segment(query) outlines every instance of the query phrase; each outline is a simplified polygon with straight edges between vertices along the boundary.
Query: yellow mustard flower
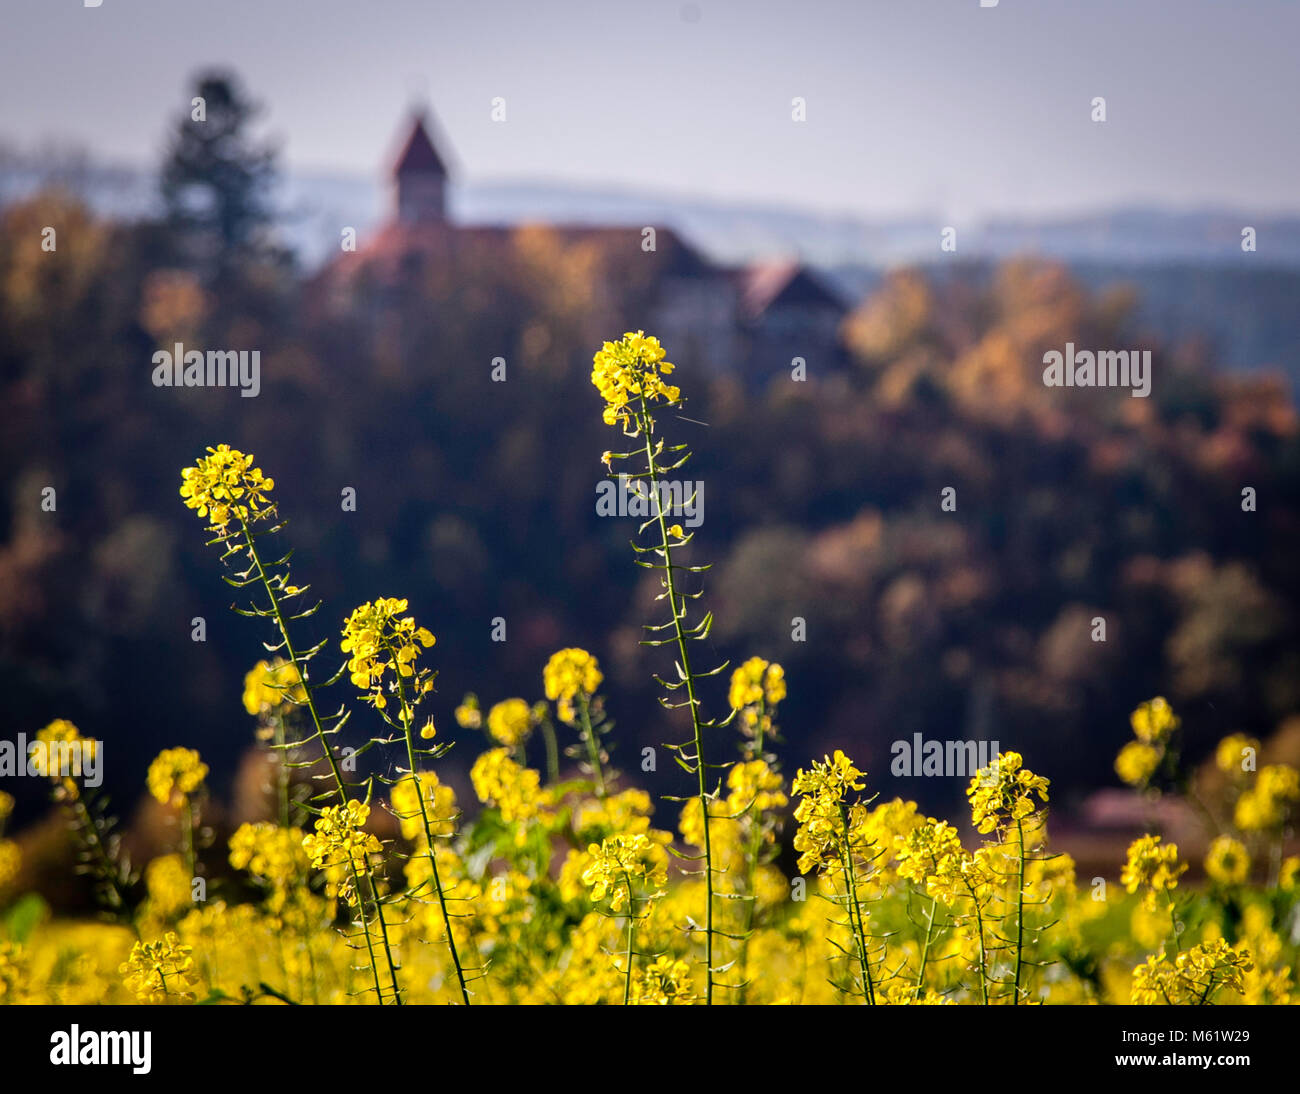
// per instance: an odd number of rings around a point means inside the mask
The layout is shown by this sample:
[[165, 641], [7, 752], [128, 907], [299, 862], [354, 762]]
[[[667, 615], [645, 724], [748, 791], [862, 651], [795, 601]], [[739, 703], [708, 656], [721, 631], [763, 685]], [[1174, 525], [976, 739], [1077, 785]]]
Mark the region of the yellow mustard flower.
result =
[[733, 671], [729, 691], [729, 701], [732, 708], [738, 710], [763, 702], [774, 707], [786, 697], [786, 689], [783, 666], [758, 657], [752, 657]]
[[634, 882], [643, 880], [646, 888], [656, 892], [666, 884], [666, 853], [662, 845], [643, 834], [616, 834], [588, 847], [588, 864], [582, 875], [582, 881], [591, 888], [592, 901], [599, 902], [609, 896], [611, 909], [617, 913], [629, 908], [634, 895], [631, 890]]
[[351, 654], [348, 665], [351, 681], [360, 690], [367, 693], [367, 700], [380, 710], [386, 706], [383, 678], [386, 671], [392, 669], [400, 679], [411, 681], [402, 689], [411, 693], [403, 713], [407, 715], [414, 702], [433, 687], [432, 672], [415, 667], [415, 663], [421, 651], [434, 645], [436, 640], [432, 633], [416, 624], [414, 617], [401, 615], [408, 609], [408, 600], [399, 598], [381, 598], [357, 607], [344, 623], [341, 651]]
[[1154, 908], [1158, 894], [1169, 892], [1177, 888], [1179, 877], [1188, 867], [1178, 862], [1178, 849], [1176, 844], [1163, 844], [1161, 836], [1145, 835], [1132, 842], [1128, 850], [1126, 863], [1121, 873], [1121, 882], [1130, 894], [1143, 890], [1143, 900], [1149, 908]]
[[245, 676], [243, 696], [244, 707], [251, 716], [264, 716], [304, 702], [306, 695], [299, 672], [293, 663], [277, 657], [272, 661], [260, 660]]
[[316, 869], [347, 868], [342, 885], [343, 894], [350, 897], [353, 892], [350, 875], [351, 871], [361, 874], [366, 873], [369, 863], [369, 856], [381, 852], [382, 848], [377, 838], [364, 830], [369, 817], [370, 807], [352, 798], [345, 805], [325, 808], [315, 822], [315, 832], [302, 838], [303, 847]]
[[170, 854], [157, 857], [151, 860], [145, 870], [145, 882], [152, 911], [162, 919], [171, 919], [193, 907], [191, 884], [192, 879], [183, 856], [179, 854]]
[[958, 831], [945, 821], [928, 818], [925, 822], [895, 839], [895, 852], [898, 876], [922, 885], [927, 885], [931, 878], [938, 877], [951, 857], [960, 862], [966, 855]]
[[796, 807], [794, 817], [799, 826], [794, 839], [794, 848], [801, 853], [798, 868], [801, 874], [816, 868], [843, 864], [846, 851], [851, 854], [866, 845], [862, 825], [853, 823], [859, 816], [848, 807], [847, 794], [864, 789], [863, 774], [841, 750], [836, 750], [833, 756], [814, 762], [811, 769], [796, 771], [791, 791], [802, 799]]
[[725, 804], [727, 815], [735, 816], [747, 811], [758, 814], [785, 807], [789, 801], [783, 791], [784, 781], [781, 775], [770, 768], [766, 761], [759, 759], [735, 763], [728, 771], [727, 779], [728, 797]]
[[198, 458], [194, 466], [183, 469], [180, 493], [187, 507], [196, 510], [199, 517], [207, 516], [211, 529], [224, 533], [232, 519], [250, 523], [264, 518], [273, 511], [273, 503], [267, 496], [276, 484], [254, 465], [255, 457], [224, 444], [206, 449], [212, 455]]
[[496, 704], [489, 711], [487, 722], [489, 734], [499, 743], [513, 749], [526, 741], [533, 727], [532, 711], [528, 703], [522, 698], [510, 698]]
[[181, 944], [179, 936], [169, 930], [161, 940], [149, 943], [136, 941], [128, 958], [119, 968], [127, 989], [143, 1002], [163, 1002], [171, 996], [193, 1001], [194, 995], [186, 989], [198, 981], [194, 971], [193, 950], [191, 946]]
[[1145, 785], [1158, 768], [1163, 756], [1163, 750], [1141, 741], [1134, 740], [1127, 743], [1120, 751], [1116, 758], [1114, 766], [1116, 773], [1124, 783], [1131, 786], [1140, 787]]
[[633, 1005], [689, 1005], [695, 1003], [696, 997], [690, 966], [686, 962], [668, 955], [661, 955], [644, 967], [633, 982], [631, 1001]]
[[[1247, 735], [1238, 733], [1224, 738], [1216, 747], [1215, 762], [1218, 770], [1235, 777], [1241, 777], [1247, 770], [1247, 760], [1257, 757], [1261, 746], [1258, 740]], [[1248, 770], [1254, 770], [1253, 762]]]
[[1206, 874], [1213, 880], [1223, 884], [1239, 884], [1245, 881], [1250, 871], [1250, 858], [1246, 848], [1241, 842], [1227, 835], [1221, 835], [1211, 842], [1205, 861]]
[[420, 802], [430, 822], [430, 828], [435, 836], [449, 836], [453, 834], [458, 813], [454, 789], [442, 783], [433, 771], [421, 771], [418, 776], [407, 775], [393, 784], [390, 797], [392, 813], [398, 818], [404, 840], [423, 843], [425, 834]]
[[86, 766], [95, 760], [99, 744], [94, 738], [84, 737], [73, 723], [65, 719], [56, 719], [37, 732], [36, 741], [29, 746], [29, 766], [36, 774], [58, 780], [71, 795], [76, 796], [77, 785], [73, 778], [82, 774]]
[[31, 981], [28, 958], [24, 948], [21, 944], [7, 940], [0, 940], [0, 1003], [11, 1004], [24, 1002]]
[[662, 377], [671, 373], [675, 367], [665, 360], [666, 352], [656, 337], [637, 331], [626, 333], [619, 342], [605, 342], [593, 359], [592, 381], [606, 402], [602, 417], [606, 425], [627, 424], [635, 420], [631, 406], [644, 398], [648, 403], [661, 400], [670, 405], [680, 401], [680, 389], [665, 383]]
[[185, 748], [164, 749], [150, 765], [147, 775], [148, 789], [155, 799], [165, 805], [183, 805], [202, 785], [209, 769], [196, 750]]
[[557, 703], [557, 712], [561, 721], [571, 725], [576, 716], [574, 704], [575, 699], [583, 698], [590, 699], [597, 691], [603, 679], [597, 659], [586, 650], [579, 648], [565, 648], [552, 655], [544, 669], [543, 676], [546, 697]]
[[461, 728], [475, 730], [480, 729], [482, 725], [482, 714], [477, 696], [473, 693], [467, 693], [454, 713], [455, 720]]
[[1043, 803], [1048, 801], [1049, 780], [1023, 767], [1023, 759], [1019, 753], [1008, 751], [1000, 754], [996, 760], [973, 777], [967, 791], [972, 813], [972, 820], [978, 831], [985, 834], [1029, 817], [1035, 812], [1034, 795]]
[[277, 888], [284, 888], [295, 882], [306, 878], [310, 860], [303, 843], [305, 833], [296, 827], [283, 828], [268, 822], [243, 823], [231, 836], [228, 843], [230, 864], [234, 869], [246, 871], [255, 877]]
[[1166, 699], [1162, 697], [1156, 697], [1139, 705], [1133, 712], [1130, 718], [1131, 727], [1138, 740], [1154, 745], [1166, 742], [1175, 730], [1179, 728], [1181, 722]]
[[734, 670], [731, 678], [728, 697], [731, 707], [738, 712], [739, 726], [748, 738], [757, 739], [771, 732], [773, 727], [773, 711], [786, 696], [785, 674], [782, 666], [753, 656]]
[[526, 837], [523, 825], [534, 818], [548, 824], [553, 817], [549, 810], [551, 803], [551, 794], [541, 787], [541, 777], [539, 771], [519, 765], [511, 758], [508, 749], [502, 747], [482, 753], [471, 768], [471, 782], [480, 801], [497, 808], [505, 822], [517, 826], [516, 837], [521, 846]]
[[1215, 995], [1225, 987], [1241, 995], [1244, 990], [1244, 974], [1255, 966], [1252, 955], [1246, 946], [1233, 947], [1220, 938], [1178, 954], [1172, 963], [1163, 952], [1151, 957], [1143, 964], [1134, 969], [1130, 1002], [1141, 1005], [1200, 1005], [1213, 1002]]
[[1280, 828], [1285, 824], [1297, 802], [1300, 802], [1300, 772], [1288, 765], [1267, 765], [1259, 771], [1253, 784], [1242, 792], [1236, 803], [1234, 818], [1236, 827], [1244, 831], [1262, 831]]

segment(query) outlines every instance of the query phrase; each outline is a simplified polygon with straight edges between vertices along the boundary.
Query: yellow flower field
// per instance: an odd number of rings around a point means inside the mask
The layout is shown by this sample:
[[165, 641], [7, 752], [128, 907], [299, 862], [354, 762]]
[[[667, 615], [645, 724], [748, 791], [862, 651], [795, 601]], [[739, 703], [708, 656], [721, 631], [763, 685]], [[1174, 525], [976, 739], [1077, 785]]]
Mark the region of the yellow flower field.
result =
[[[733, 669], [706, 662], [712, 618], [697, 591], [703, 566], [682, 561], [693, 536], [658, 510], [638, 528], [634, 561], [659, 577], [658, 616], [646, 625], [646, 659], [683, 731], [667, 757], [691, 778], [690, 794], [656, 800], [636, 783], [640, 757], [619, 755], [598, 654], [566, 647], [539, 668], [541, 698], [464, 696], [453, 728], [436, 726], [426, 707], [436, 681], [436, 620], [401, 596], [378, 597], [339, 617], [338, 644], [303, 645], [299, 621], [320, 609], [292, 579], [276, 485], [251, 456], [220, 443], [182, 472], [181, 496], [204, 524], [251, 634], [270, 651], [247, 675], [243, 703], [275, 765], [275, 819], [240, 825], [222, 851], [240, 884], [206, 883], [197, 846], [208, 766], [180, 741], [140, 775], [155, 800], [180, 818], [177, 845], [142, 868], [143, 901], [91, 787], [42, 753], [54, 800], [69, 814], [102, 900], [104, 922], [34, 921], [10, 914], [0, 950], [0, 999], [7, 1003], [754, 1004], [1283, 1004], [1298, 1001], [1300, 858], [1284, 854], [1300, 811], [1300, 773], [1285, 764], [1256, 765], [1259, 742], [1238, 734], [1221, 742], [1213, 759], [1227, 784], [1204, 868], [1206, 884], [1189, 887], [1187, 856], [1158, 830], [1136, 839], [1114, 871], [1120, 884], [1082, 877], [1049, 836], [1050, 759], [1007, 751], [969, 780], [967, 817], [927, 817], [914, 802], [876, 796], [870, 771], [846, 754], [791, 758], [783, 754], [780, 711], [788, 689], [782, 665], [757, 654]], [[660, 342], [638, 331], [599, 349], [591, 376], [618, 441], [598, 458], [636, 480], [655, 484], [691, 457], [660, 428], [664, 410], [683, 402]], [[1118, 777], [1146, 797], [1190, 790], [1179, 761], [1180, 717], [1162, 697], [1133, 711], [1133, 739], [1116, 757]], [[471, 766], [475, 803], [462, 803], [438, 774], [438, 760], [482, 729], [491, 740]], [[37, 734], [38, 745], [95, 748], [94, 734], [57, 719]], [[0, 840], [0, 893], [18, 909], [16, 844]], [[391, 777], [357, 777], [346, 742], [389, 758]], [[546, 770], [528, 767], [524, 745], [536, 734], [545, 742]], [[13, 804], [0, 794], [0, 825]]]

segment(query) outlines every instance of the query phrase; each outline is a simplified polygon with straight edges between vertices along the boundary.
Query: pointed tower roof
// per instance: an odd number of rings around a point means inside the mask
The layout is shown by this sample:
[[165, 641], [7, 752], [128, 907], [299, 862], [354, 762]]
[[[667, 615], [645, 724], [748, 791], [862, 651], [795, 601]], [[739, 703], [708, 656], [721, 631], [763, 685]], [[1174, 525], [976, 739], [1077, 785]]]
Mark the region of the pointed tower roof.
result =
[[445, 163], [435, 148], [426, 128], [426, 116], [422, 111], [414, 116], [410, 134], [397, 160], [393, 170], [394, 177], [415, 173], [431, 173], [446, 178], [448, 173]]

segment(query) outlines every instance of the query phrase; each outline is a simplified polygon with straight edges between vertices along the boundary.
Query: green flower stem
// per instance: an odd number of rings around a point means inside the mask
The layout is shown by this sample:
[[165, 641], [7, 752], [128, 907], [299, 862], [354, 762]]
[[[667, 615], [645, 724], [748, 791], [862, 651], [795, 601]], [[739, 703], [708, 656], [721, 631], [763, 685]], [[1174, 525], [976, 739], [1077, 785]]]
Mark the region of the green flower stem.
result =
[[194, 826], [195, 818], [193, 805], [188, 795], [184, 795], [182, 802], [180, 819], [182, 826], [182, 845], [185, 864], [191, 880], [197, 876], [194, 839]]
[[599, 747], [590, 717], [590, 699], [585, 693], [580, 693], [578, 706], [582, 731], [596, 784], [597, 798], [604, 799], [607, 794], [607, 787], [599, 752]]
[[[121, 888], [118, 866], [104, 844], [89, 810], [82, 799], [79, 788], [75, 796], [69, 795], [77, 823], [92, 854], [97, 861], [100, 875], [107, 883], [105, 891], [111, 912], [117, 916], [124, 916], [127, 909], [127, 899]], [[133, 916], [127, 922], [138, 940], [141, 936]]]
[[[383, 994], [380, 979], [378, 958], [368, 923], [361, 886], [360, 876], [353, 858], [349, 854], [349, 867], [352, 879], [358, 914], [363, 930], [377, 1000], [382, 1006]], [[389, 958], [390, 977], [395, 993], [395, 997], [400, 1005], [400, 992], [397, 992], [397, 984], [390, 953]], [[382, 909], [379, 913], [382, 923]]]
[[[398, 681], [400, 715], [407, 753], [410, 776], [414, 782], [425, 838], [426, 853], [430, 866], [434, 890], [437, 896], [447, 937], [447, 943], [464, 1004], [469, 1006], [471, 1001], [455, 941], [445, 895], [438, 870], [432, 825], [425, 802], [423, 787], [418, 777], [412, 731], [412, 708], [407, 704], [405, 684], [399, 670]], [[389, 647], [389, 651], [396, 664], [396, 652]]]
[[1210, 997], [1215, 984], [1215, 973], [1211, 969], [1207, 982], [1205, 990], [1196, 1004], [1199, 1006], [1206, 1005]]
[[982, 911], [978, 896], [972, 884], [967, 880], [966, 885], [974, 905], [978, 932], [980, 952], [980, 982], [983, 1005], [989, 1005], [987, 958]]
[[846, 873], [847, 895], [848, 899], [846, 909], [849, 913], [850, 925], [855, 941], [862, 984], [869, 1004], [875, 1005], [874, 985], [867, 950], [865, 930], [859, 898], [855, 864], [851, 848], [847, 814], [841, 804], [840, 811], [842, 826], [842, 856]]
[[1174, 949], [1174, 955], [1181, 949], [1181, 941], [1183, 933], [1182, 925], [1178, 915], [1177, 901], [1171, 889], [1164, 889], [1171, 919], [1170, 926], [1170, 933], [1173, 939]]
[[290, 828], [289, 785], [289, 770], [287, 760], [286, 737], [283, 714], [272, 714], [272, 721], [276, 745], [275, 754], [278, 804], [279, 808], [280, 828]]
[[559, 782], [558, 747], [554, 728], [548, 716], [541, 720], [540, 725], [546, 749], [547, 761], [548, 782], [553, 785]]
[[761, 822], [754, 817], [754, 802], [750, 803], [751, 834], [745, 849], [744, 871], [745, 901], [745, 920], [742, 935], [738, 963], [740, 975], [740, 1004], [744, 1005], [748, 999], [749, 976], [748, 971], [750, 943], [757, 912], [757, 901], [756, 884], [759, 854], [762, 846], [762, 834]]
[[937, 908], [937, 900], [933, 897], [929, 897], [929, 909], [927, 917], [926, 930], [919, 963], [914, 999], [919, 999], [924, 989], [924, 978], [928, 962], [928, 957], [933, 938], [933, 930], [934, 920]]
[[1013, 1005], [1018, 1005], [1020, 998], [1020, 988], [1023, 964], [1024, 893], [1026, 858], [1026, 851], [1024, 840], [1023, 820], [1017, 817], [1018, 851], [1017, 925], [1016, 956], [1013, 991]]
[[[262, 585], [269, 599], [274, 618], [281, 635], [285, 650], [299, 677], [314, 730], [312, 739], [318, 742], [328, 764], [340, 806], [346, 805], [348, 798], [346, 786], [314, 701], [313, 690], [308, 681], [307, 665], [294, 648], [280, 602], [272, 582], [263, 564], [253, 535], [246, 520], [240, 517], [242, 535]], [[371, 897], [384, 939], [384, 947], [390, 978], [396, 998], [400, 1002], [395, 965], [387, 938], [387, 933], [377, 895], [372, 884]], [[377, 995], [380, 1002], [378, 965], [360, 887], [357, 893], [360, 918], [375, 979]]]
[[[706, 1005], [712, 1005], [714, 990], [714, 875], [707, 776], [703, 750], [703, 732], [686, 634], [683, 628], [684, 603], [679, 610], [671, 553], [670, 540], [660, 492], [652, 488], [664, 560], [665, 584], [673, 620], [675, 638], [681, 662], [692, 724], [695, 766], [697, 777], [697, 791], [702, 813], [706, 890]], [[643, 392], [638, 424], [645, 439], [645, 452], [649, 482], [657, 483], [658, 471], [650, 429], [652, 422]]]
[[299, 676], [305, 696], [305, 702], [312, 720], [314, 732], [313, 739], [317, 740], [329, 765], [340, 805], [345, 805], [348, 799], [342, 773], [327, 738], [315, 704], [312, 689], [308, 684], [307, 667], [294, 648], [278, 597], [262, 562], [253, 536], [247, 523], [241, 519], [241, 529], [260, 581], [269, 598], [275, 620], [284, 644], [285, 651]]
[[630, 877], [625, 868], [624, 877], [628, 893], [628, 913], [623, 1006], [630, 1005], [635, 928], [636, 922], [634, 893]]

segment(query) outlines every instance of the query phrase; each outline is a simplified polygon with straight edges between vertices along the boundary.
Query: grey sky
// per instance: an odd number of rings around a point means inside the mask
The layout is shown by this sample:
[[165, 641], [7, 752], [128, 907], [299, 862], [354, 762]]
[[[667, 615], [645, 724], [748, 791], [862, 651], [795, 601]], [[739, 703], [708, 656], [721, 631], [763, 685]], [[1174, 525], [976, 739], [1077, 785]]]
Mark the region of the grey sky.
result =
[[[147, 165], [157, 159], [169, 118], [188, 106], [189, 77], [202, 65], [231, 64], [267, 107], [266, 129], [280, 137], [289, 167], [372, 175], [389, 155], [407, 105], [422, 95], [434, 106], [464, 175], [476, 180], [548, 179], [875, 215], [925, 210], [963, 217], [1002, 213], [1048, 213], [1140, 202], [1175, 208], [1213, 204], [1270, 212], [1299, 211], [1300, 3], [1274, 0], [1006, 0], [982, 10], [978, 0], [604, 2], [359, 0], [106, 0], [89, 10], [78, 0], [0, 0], [0, 140], [28, 149], [50, 139], [80, 144], [106, 159]], [[1109, 121], [1091, 123], [1088, 104], [1094, 95], [1106, 96]], [[794, 95], [808, 100], [807, 123], [789, 119]], [[507, 99], [506, 124], [489, 120], [494, 96]]]

